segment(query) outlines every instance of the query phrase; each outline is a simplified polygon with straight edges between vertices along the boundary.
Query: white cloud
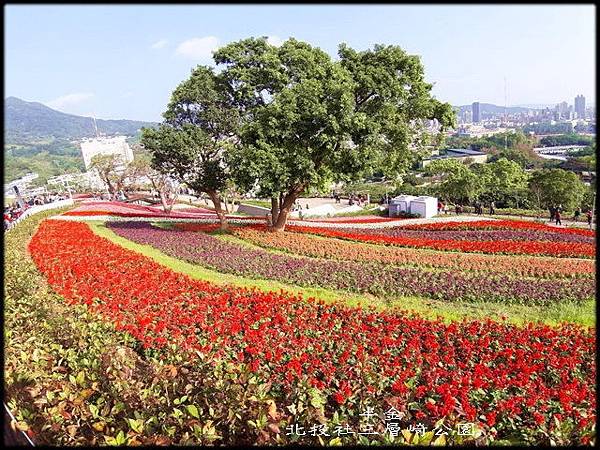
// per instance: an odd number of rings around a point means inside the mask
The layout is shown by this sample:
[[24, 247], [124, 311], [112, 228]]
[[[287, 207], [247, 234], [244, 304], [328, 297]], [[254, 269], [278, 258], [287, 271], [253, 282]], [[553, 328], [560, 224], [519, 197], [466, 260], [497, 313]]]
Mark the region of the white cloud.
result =
[[162, 39], [158, 41], [151, 45], [151, 49], [160, 49], [164, 48], [168, 44], [168, 40], [164, 39]]
[[212, 58], [212, 54], [219, 46], [219, 39], [213, 36], [207, 36], [209, 37], [198, 38], [194, 38], [181, 42], [178, 46], [175, 53], [193, 60], [206, 60]]
[[50, 101], [46, 102], [46, 105], [54, 109], [62, 110], [66, 107], [77, 105], [90, 99], [94, 97], [94, 93], [73, 93], [62, 96]]
[[277, 47], [281, 46], [283, 44], [284, 40], [278, 36], [274, 35], [272, 36], [268, 36], [267, 41], [270, 44]]

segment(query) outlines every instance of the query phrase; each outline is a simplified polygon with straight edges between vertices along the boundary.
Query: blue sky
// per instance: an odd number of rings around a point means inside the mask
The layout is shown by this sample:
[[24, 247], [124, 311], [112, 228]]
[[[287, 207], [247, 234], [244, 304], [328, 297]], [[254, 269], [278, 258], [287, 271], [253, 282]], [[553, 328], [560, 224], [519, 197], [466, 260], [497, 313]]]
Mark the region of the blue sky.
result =
[[359, 51], [378, 43], [399, 45], [410, 53], [421, 55], [427, 81], [435, 82], [434, 95], [439, 99], [457, 105], [477, 101], [504, 104], [504, 76], [508, 87], [508, 104], [573, 103], [574, 95], [583, 94], [590, 104], [595, 96], [595, 7], [591, 5], [566, 6], [464, 5], [326, 5], [153, 5], [107, 5], [75, 6], [5, 5], [5, 97], [14, 96], [30, 101], [39, 101], [64, 112], [107, 118], [123, 118], [159, 121], [172, 91], [197, 64], [211, 64], [210, 51], [229, 42], [252, 36], [270, 36], [274, 44], [291, 36], [308, 42], [336, 56], [338, 43], [345, 42]]

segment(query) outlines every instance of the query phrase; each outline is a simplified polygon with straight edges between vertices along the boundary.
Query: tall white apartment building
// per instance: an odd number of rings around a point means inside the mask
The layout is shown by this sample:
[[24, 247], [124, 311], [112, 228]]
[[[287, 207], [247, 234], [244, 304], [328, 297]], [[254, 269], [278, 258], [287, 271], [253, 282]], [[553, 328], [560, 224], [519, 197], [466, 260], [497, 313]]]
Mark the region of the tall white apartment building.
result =
[[132, 150], [126, 142], [126, 136], [117, 136], [113, 137], [101, 137], [83, 140], [80, 144], [86, 170], [90, 170], [91, 161], [93, 157], [97, 155], [116, 154], [121, 156], [123, 162], [126, 164], [130, 163], [134, 159]]

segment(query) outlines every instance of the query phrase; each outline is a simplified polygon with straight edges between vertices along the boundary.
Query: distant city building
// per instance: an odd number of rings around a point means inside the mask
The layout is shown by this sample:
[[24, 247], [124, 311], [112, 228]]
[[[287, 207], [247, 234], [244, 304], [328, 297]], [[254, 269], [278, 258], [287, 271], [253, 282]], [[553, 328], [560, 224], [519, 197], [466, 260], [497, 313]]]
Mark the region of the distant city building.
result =
[[478, 102], [474, 102], [472, 105], [472, 119], [473, 123], [477, 123], [480, 122], [481, 118], [480, 113], [480, 103]]
[[585, 119], [585, 110], [586, 112], [585, 103], [585, 98], [583, 95], [579, 95], [575, 97], [574, 104], [575, 113], [577, 118], [581, 119]]
[[86, 170], [90, 169], [92, 158], [97, 155], [115, 154], [121, 156], [122, 160], [124, 164], [130, 163], [134, 159], [132, 150], [127, 143], [125, 136], [116, 136], [114, 137], [102, 137], [83, 140], [80, 144]]
[[82, 186], [88, 187], [92, 189], [104, 189], [104, 182], [101, 180], [96, 171], [92, 170], [84, 173], [73, 173], [65, 174], [49, 178], [46, 183], [50, 186], [60, 186], [67, 189], [71, 187]]
[[487, 154], [482, 152], [468, 149], [448, 149], [445, 154], [441, 155], [433, 155], [427, 158], [422, 161], [422, 167], [426, 167], [428, 165], [432, 162], [438, 160], [449, 159], [453, 159], [458, 160], [462, 162], [481, 163], [487, 162], [488, 156]]
[[557, 104], [555, 108], [555, 120], [568, 119], [569, 117], [569, 106], [567, 102], [562, 102], [558, 104]]

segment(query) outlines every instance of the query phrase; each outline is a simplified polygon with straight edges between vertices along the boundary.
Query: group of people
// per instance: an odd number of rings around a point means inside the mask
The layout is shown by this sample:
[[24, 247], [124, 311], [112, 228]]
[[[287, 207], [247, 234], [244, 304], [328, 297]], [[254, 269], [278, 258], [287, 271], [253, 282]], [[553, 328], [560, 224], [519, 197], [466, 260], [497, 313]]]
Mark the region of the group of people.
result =
[[549, 206], [550, 220], [550, 222], [555, 221], [556, 226], [557, 225], [562, 225], [561, 221], [563, 209], [561, 204], [557, 205], [559, 206], [553, 205]]
[[12, 223], [18, 219], [29, 206], [26, 202], [23, 208], [14, 202], [12, 205], [4, 207], [4, 229], [5, 231], [9, 228]]
[[128, 198], [127, 194], [123, 191], [121, 190], [112, 194], [111, 194], [107, 192], [96, 192], [92, 193], [92, 198], [95, 200], [99, 200], [120, 201], [124, 201], [128, 199]]
[[[556, 225], [562, 225], [562, 220], [561, 222], [562, 216], [563, 208], [561, 204], [557, 205], [553, 205], [549, 206], [550, 222], [554, 221]], [[592, 227], [592, 217], [593, 219], [592, 211], [589, 207], [586, 213], [586, 215], [588, 226]], [[578, 222], [583, 210], [579, 207], [574, 211], [573, 221]]]
[[[351, 193], [348, 197], [348, 204], [351, 206], [355, 204], [359, 206], [365, 206], [369, 204], [370, 200], [369, 195], [357, 194]], [[339, 193], [333, 191], [330, 197], [334, 199], [336, 204], [341, 204], [341, 197]]]
[[[448, 215], [449, 209], [447, 203], [446, 205], [442, 200], [438, 201], [437, 209], [438, 215], [443, 213]], [[480, 202], [476, 202], [474, 206], [474, 210], [475, 214], [479, 215], [483, 215], [484, 205]], [[464, 211], [464, 207], [459, 203], [457, 203], [454, 208], [456, 215], [461, 214], [466, 211]], [[493, 201], [489, 205], [489, 214], [494, 215], [496, 211], [496, 207]]]
[[[475, 214], [479, 215], [483, 215], [484, 205], [483, 203], [478, 201], [474, 205], [474, 210]], [[496, 209], [495, 202], [491, 201], [489, 205], [489, 215], [493, 215], [496, 213]]]
[[354, 194], [350, 194], [349, 197], [349, 203], [347, 203], [351, 206], [355, 204], [359, 206], [367, 205], [369, 201], [369, 199], [367, 195], [360, 194], [356, 195]]
[[17, 220], [28, 208], [38, 205], [42, 205], [69, 198], [68, 194], [61, 194], [57, 192], [52, 193], [42, 194], [23, 198], [23, 207], [16, 201], [9, 205], [4, 207], [4, 230], [10, 229], [11, 224]]

